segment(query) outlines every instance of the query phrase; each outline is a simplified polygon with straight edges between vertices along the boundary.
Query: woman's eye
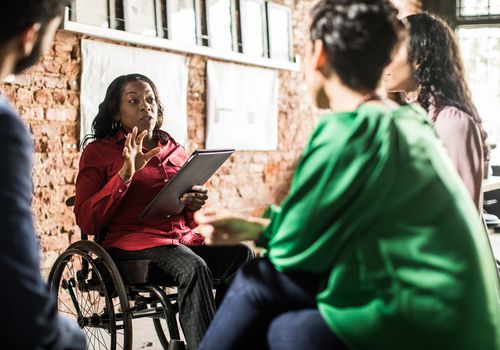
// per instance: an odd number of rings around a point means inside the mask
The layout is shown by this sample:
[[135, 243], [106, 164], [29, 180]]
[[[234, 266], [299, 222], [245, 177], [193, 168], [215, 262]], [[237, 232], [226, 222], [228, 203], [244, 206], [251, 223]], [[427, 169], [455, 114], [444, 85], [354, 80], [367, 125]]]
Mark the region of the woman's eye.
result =
[[128, 102], [133, 104], [137, 103], [137, 99], [132, 99]]
[[148, 97], [148, 102], [151, 103], [155, 102], [156, 101], [155, 98], [151, 97], [149, 99]]

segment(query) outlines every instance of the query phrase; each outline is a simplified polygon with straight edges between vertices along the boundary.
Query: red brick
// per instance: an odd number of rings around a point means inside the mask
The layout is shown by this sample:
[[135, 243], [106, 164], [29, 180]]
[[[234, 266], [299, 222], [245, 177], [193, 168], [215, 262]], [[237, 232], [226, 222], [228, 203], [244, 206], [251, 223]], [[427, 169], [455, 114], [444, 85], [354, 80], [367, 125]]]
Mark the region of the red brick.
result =
[[31, 90], [24, 88], [19, 88], [18, 90], [17, 88], [15, 102], [18, 105], [28, 105], [32, 104], [33, 100], [33, 93]]
[[35, 93], [35, 102], [38, 104], [46, 106], [50, 105], [52, 101], [52, 97], [50, 92], [45, 89], [41, 89], [43, 90], [37, 90]]
[[76, 121], [78, 114], [77, 110], [73, 108], [49, 108], [47, 111], [46, 118], [47, 120], [62, 121]]

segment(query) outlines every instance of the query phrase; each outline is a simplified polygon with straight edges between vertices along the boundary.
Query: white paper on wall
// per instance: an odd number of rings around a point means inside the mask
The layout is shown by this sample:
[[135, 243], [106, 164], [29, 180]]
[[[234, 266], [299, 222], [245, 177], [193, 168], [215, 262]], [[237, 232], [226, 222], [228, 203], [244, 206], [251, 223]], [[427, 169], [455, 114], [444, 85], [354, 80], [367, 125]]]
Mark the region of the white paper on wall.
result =
[[178, 143], [185, 145], [187, 137], [187, 104], [188, 70], [186, 58], [187, 57], [163, 52], [123, 46], [88, 40], [82, 40], [82, 70], [81, 93], [81, 127], [80, 136], [82, 141], [86, 134], [90, 134], [92, 122], [97, 113], [99, 104], [104, 100], [106, 89], [113, 80], [120, 75], [134, 73], [139, 73], [147, 76], [156, 84], [160, 98], [165, 110], [162, 129], [170, 133]]
[[225, 63], [213, 61], [207, 61], [207, 124], [206, 147], [210, 149], [215, 148], [234, 148], [238, 150], [276, 150], [278, 141], [278, 88], [279, 84], [277, 72], [273, 70], [243, 66], [231, 63]]

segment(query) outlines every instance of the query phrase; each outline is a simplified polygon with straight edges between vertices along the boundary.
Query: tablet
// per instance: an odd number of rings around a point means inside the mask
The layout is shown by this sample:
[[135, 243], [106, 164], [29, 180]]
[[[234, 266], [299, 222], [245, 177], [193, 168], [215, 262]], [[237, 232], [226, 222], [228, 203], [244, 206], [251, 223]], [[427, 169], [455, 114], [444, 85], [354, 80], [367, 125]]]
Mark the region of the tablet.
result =
[[146, 207], [139, 216], [139, 220], [151, 217], [175, 215], [180, 214], [186, 205], [180, 201], [180, 197], [189, 190], [192, 186], [204, 184], [234, 152], [234, 149], [220, 149], [218, 150], [197, 150], [191, 155], [183, 166], [165, 186], [161, 190], [158, 194]]

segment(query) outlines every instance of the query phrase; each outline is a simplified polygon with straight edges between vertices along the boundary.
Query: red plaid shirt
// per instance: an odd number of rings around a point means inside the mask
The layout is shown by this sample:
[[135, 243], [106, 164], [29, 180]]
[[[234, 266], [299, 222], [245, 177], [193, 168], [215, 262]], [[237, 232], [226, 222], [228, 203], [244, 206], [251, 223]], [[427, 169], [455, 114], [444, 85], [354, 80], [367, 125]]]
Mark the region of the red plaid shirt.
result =
[[150, 160], [144, 168], [136, 172], [130, 182], [124, 184], [118, 175], [124, 161], [122, 154], [125, 138], [125, 134], [121, 131], [113, 138], [97, 140], [89, 144], [84, 150], [80, 160], [79, 172], [76, 183], [76, 199], [74, 211], [76, 216], [76, 220], [83, 232], [92, 235], [104, 230], [107, 238], [100, 244], [105, 248], [114, 247], [126, 250], [140, 250], [163, 245], [175, 245], [180, 243], [193, 246], [202, 245], [205, 238], [192, 230], [197, 226], [193, 219], [193, 212], [185, 210], [182, 214], [166, 217], [159, 217], [149, 218], [139, 222], [138, 217], [142, 211], [187, 160], [187, 156], [182, 146], [178, 144], [166, 133], [161, 134], [166, 138], [161, 138], [157, 144], [161, 148], [161, 152]]

